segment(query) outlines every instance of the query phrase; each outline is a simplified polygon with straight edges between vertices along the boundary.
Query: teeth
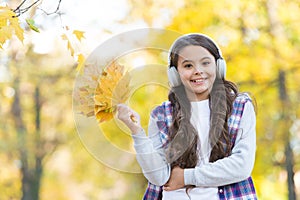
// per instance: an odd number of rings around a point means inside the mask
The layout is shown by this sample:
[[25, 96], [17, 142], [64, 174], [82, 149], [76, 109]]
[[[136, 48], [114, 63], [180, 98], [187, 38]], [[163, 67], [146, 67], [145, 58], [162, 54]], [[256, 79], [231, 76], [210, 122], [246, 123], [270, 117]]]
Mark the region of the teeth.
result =
[[195, 83], [199, 82], [203, 82], [205, 80], [199, 79], [195, 80], [192, 80], [192, 82], [197, 82]]

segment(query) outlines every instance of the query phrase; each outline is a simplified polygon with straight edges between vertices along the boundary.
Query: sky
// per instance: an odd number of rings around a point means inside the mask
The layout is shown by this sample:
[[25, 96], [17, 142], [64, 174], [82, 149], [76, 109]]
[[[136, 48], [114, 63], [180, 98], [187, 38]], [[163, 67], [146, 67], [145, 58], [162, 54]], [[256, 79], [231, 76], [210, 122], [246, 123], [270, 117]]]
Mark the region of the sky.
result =
[[[40, 29], [40, 33], [29, 31], [25, 33], [25, 39], [24, 43], [34, 43], [34, 49], [35, 53], [46, 54], [54, 51], [58, 48], [56, 40], [61, 40], [61, 36], [64, 32], [64, 27], [68, 26], [70, 30], [79, 30], [85, 32], [85, 41], [80, 46], [81, 50], [88, 54], [100, 44], [114, 35], [127, 31], [139, 28], [145, 28], [150, 26], [141, 18], [131, 18], [128, 22], [130, 12], [135, 12], [139, 7], [135, 8], [136, 4], [132, 8], [130, 3], [126, 0], [61, 0], [59, 11], [61, 15], [54, 14], [50, 15], [45, 14], [45, 12], [50, 13], [54, 12], [58, 6], [59, 0], [40, 0], [40, 2], [34, 16], [30, 16], [30, 10], [18, 18], [20, 18], [21, 26], [26, 27], [25, 19], [32, 18], [35, 22], [36, 26]], [[151, 6], [148, 12], [153, 15], [153, 20], [152, 27], [159, 28], [163, 28], [172, 19], [172, 15], [176, 12], [176, 8], [182, 7], [184, 0], [174, 2], [171, 7], [168, 2], [157, 2], [159, 6], [155, 7], [155, 12]], [[21, 0], [1, 0], [0, 6], [6, 3], [13, 9], [15, 8], [20, 4]], [[22, 7], [22, 9], [32, 4], [33, 0], [27, 0]]]
[[[73, 30], [80, 30], [85, 32], [85, 40], [81, 47], [85, 49], [85, 51], [90, 51], [95, 48], [102, 42], [113, 35], [134, 29], [148, 27], [147, 23], [140, 19], [135, 19], [127, 23], [119, 23], [123, 21], [129, 13], [131, 8], [130, 7], [126, 0], [109, 0], [111, 1], [103, 0], [62, 0], [60, 7], [61, 17], [54, 15], [47, 16], [39, 9], [34, 19], [38, 27], [41, 27], [41, 32], [38, 34], [32, 33], [32, 37], [29, 37], [31, 42], [32, 40], [35, 45], [35, 51], [38, 53], [46, 53], [53, 50], [55, 47], [53, 40], [57, 39], [63, 32], [62, 27], [67, 26]], [[171, 18], [171, 11], [161, 8], [161, 17], [154, 21], [154, 26], [158, 28], [163, 28], [165, 23]], [[55, 10], [58, 4], [58, 0], [43, 0], [39, 7], [48, 12], [51, 12]], [[23, 18], [28, 17], [24, 15]]]
[[[32, 18], [35, 22], [36, 26], [40, 29], [39, 33], [32, 31], [26, 31], [24, 37], [24, 45], [18, 41], [19, 48], [25, 48], [26, 44], [33, 44], [35, 53], [40, 54], [50, 54], [59, 50], [66, 54], [61, 55], [71, 62], [76, 62], [75, 58], [73, 59], [67, 49], [67, 42], [62, 40], [61, 35], [66, 32], [63, 27], [68, 26], [70, 30], [80, 30], [85, 32], [85, 39], [79, 44], [75, 44], [75, 48], [87, 57], [95, 49], [104, 42], [116, 35], [124, 32], [139, 28], [146, 28], [150, 26], [141, 18], [132, 18], [128, 22], [128, 16], [132, 10], [131, 5], [125, 0], [62, 0], [59, 11], [61, 16], [56, 14], [46, 15], [44, 11], [50, 13], [56, 10], [59, 0], [41, 0], [34, 16], [30, 16], [30, 10], [19, 17], [21, 26], [26, 29], [26, 24], [25, 19]], [[175, 2], [173, 6], [166, 6], [158, 7], [158, 14], [153, 17], [153, 26], [156, 28], [163, 28], [165, 24], [171, 20], [173, 15], [176, 11], [175, 7], [179, 8], [184, 0]], [[5, 82], [9, 81], [8, 70], [7, 72], [5, 56], [1, 56], [3, 58], [0, 62], [0, 81]], [[13, 9], [20, 5], [21, 0], [12, 1], [10, 0], [2, 0], [0, 5], [6, 4]], [[141, 58], [137, 58], [132, 65], [141, 65], [145, 62]], [[23, 7], [24, 8], [30, 5], [33, 0], [27, 0]], [[6, 51], [0, 53], [4, 55]], [[9, 43], [6, 44], [8, 48]]]
[[[100, 35], [105, 35], [102, 30], [111, 30], [114, 26], [114, 22], [123, 18], [127, 13], [129, 8], [126, 3], [126, 0], [102, 1], [84, 0], [86, 1], [78, 0], [62, 0], [60, 7], [60, 12], [63, 13], [60, 18], [58, 15], [47, 16], [43, 12], [39, 12], [34, 19], [37, 25], [41, 27], [42, 31], [38, 34], [34, 34], [32, 39], [35, 44], [35, 52], [46, 53], [53, 50], [54, 46], [53, 40], [57, 39], [64, 31], [62, 27], [68, 26], [71, 30], [80, 30], [85, 32], [85, 38], [94, 38], [90, 40], [85, 40], [85, 44], [89, 48], [93, 48], [95, 44], [95, 39], [99, 39]], [[40, 7], [50, 12], [56, 9], [57, 5], [54, 0], [44, 0]], [[44, 39], [45, 37], [49, 39], [46, 42]]]

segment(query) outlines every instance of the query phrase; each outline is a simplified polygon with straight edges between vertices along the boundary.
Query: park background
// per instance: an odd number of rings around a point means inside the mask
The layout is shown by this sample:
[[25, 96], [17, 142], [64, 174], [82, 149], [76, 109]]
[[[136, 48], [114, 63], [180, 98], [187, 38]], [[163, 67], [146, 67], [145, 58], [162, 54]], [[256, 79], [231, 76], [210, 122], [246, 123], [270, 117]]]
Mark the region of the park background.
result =
[[[87, 57], [98, 45], [121, 33], [140, 28], [157, 28], [175, 31], [179, 33], [201, 32], [209, 35], [217, 41], [227, 62], [227, 78], [237, 83], [241, 91], [249, 91], [255, 97], [257, 105], [257, 147], [255, 167], [252, 173], [259, 199], [266, 200], [293, 200], [300, 197], [300, 111], [300, 28], [300, 2], [296, 0], [221, 0], [217, 1], [201, 0], [160, 1], [148, 0], [132, 0], [96, 1], [64, 0], [58, 1], [42, 0], [19, 17], [21, 26], [25, 31], [23, 44], [15, 36], [4, 44], [0, 52], [0, 199], [45, 200], [59, 199], [63, 200], [124, 199], [141, 199], [146, 186], [146, 181], [140, 173], [131, 173], [113, 168], [95, 157], [79, 136], [75, 123], [72, 102], [72, 95], [74, 83], [78, 74], [76, 61], [71, 54], [66, 42], [61, 36], [70, 30], [80, 30], [85, 33], [81, 41], [71, 41], [74, 52], [79, 52]], [[151, 107], [166, 98], [167, 91], [159, 87], [141, 88], [134, 95], [134, 106], [143, 117], [143, 124], [147, 121], [150, 109], [142, 109]], [[103, 125], [108, 141], [124, 149], [132, 149], [132, 141], [128, 135], [120, 134], [117, 126], [112, 126], [108, 123]], [[35, 32], [27, 27], [24, 18], [33, 18], [40, 32]], [[145, 62], [137, 55], [126, 62], [136, 65]], [[141, 52], [151, 61], [158, 58], [157, 52]], [[1, 5], [7, 3], [9, 7], [16, 8], [22, 1], [1, 1]], [[166, 65], [167, 61], [159, 57], [161, 63]], [[57, 13], [49, 14], [59, 6]], [[25, 3], [30, 6], [34, 1], [29, 1]], [[159, 38], [163, 41], [169, 38]]]

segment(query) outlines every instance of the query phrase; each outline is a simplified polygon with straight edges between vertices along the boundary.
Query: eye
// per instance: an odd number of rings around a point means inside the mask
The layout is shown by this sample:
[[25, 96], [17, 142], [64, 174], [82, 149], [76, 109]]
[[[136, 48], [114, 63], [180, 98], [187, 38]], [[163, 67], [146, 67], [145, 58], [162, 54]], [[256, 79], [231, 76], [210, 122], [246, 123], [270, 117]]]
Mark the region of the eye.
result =
[[208, 61], [204, 61], [202, 64], [205, 66], [210, 64], [212, 62]]
[[191, 68], [192, 66], [192, 64], [188, 64], [184, 65], [184, 68]]

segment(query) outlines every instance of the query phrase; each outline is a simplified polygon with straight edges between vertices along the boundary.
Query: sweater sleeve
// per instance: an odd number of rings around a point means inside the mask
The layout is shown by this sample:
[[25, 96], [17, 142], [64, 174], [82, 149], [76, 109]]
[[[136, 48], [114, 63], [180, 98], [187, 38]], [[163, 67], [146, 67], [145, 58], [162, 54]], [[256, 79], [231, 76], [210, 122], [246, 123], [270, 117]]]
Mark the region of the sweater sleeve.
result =
[[198, 167], [184, 170], [184, 179], [185, 185], [208, 186], [212, 187], [216, 187], [233, 183], [238, 182], [244, 180], [250, 176], [253, 168], [255, 159], [256, 143], [256, 117], [255, 113], [254, 108], [250, 101], [245, 104], [244, 112], [241, 119], [240, 128], [237, 134], [235, 145], [232, 150], [232, 154], [229, 156], [212, 163], [208, 163]]
[[150, 117], [148, 129], [148, 138], [144, 131], [132, 136], [134, 141], [134, 147], [136, 151], [137, 160], [142, 169], [143, 173], [147, 180], [153, 184], [160, 186], [164, 185], [168, 181], [170, 174], [170, 165], [166, 162], [165, 154], [160, 137], [158, 128], [156, 124], [156, 119]]

